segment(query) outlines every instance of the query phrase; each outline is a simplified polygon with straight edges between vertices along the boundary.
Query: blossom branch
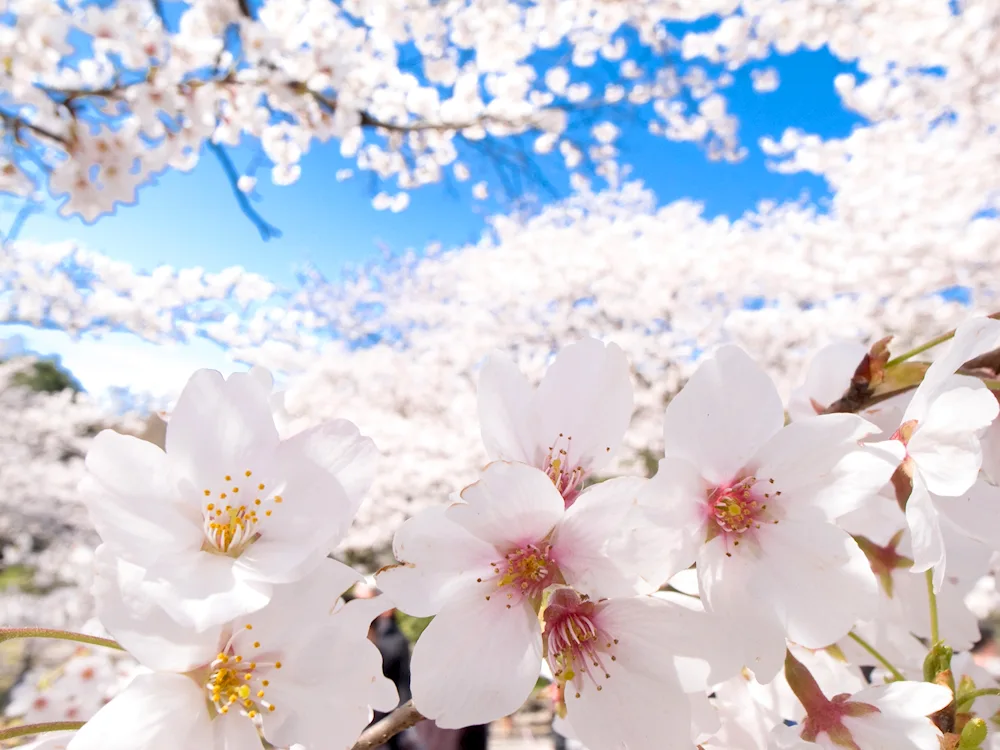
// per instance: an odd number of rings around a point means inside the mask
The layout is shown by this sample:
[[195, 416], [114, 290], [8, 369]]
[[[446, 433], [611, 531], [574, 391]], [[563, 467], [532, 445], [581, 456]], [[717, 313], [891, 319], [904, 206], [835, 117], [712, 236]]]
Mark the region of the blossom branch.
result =
[[0, 642], [21, 638], [46, 638], [71, 641], [124, 651], [123, 647], [113, 640], [99, 637], [55, 629], [25, 627], [27, 628], [0, 628]]
[[5, 741], [10, 739], [38, 734], [61, 731], [74, 731], [80, 729], [86, 722], [76, 722], [66, 721], [64, 722], [49, 722], [21, 725], [0, 730], [0, 741]]
[[364, 731], [353, 746], [352, 750], [370, 750], [385, 743], [390, 739], [405, 730], [426, 719], [416, 710], [411, 699], [402, 705]]
[[877, 650], [863, 638], [852, 631], [847, 635], [866, 651], [871, 655], [885, 668], [892, 674], [895, 679], [901, 681], [905, 680], [905, 676], [893, 665]]
[[281, 231], [269, 223], [253, 208], [244, 192], [239, 186], [239, 174], [228, 154], [221, 145], [209, 141], [207, 145], [209, 149], [217, 158], [225, 173], [241, 211], [248, 217], [258, 230], [262, 239], [266, 241], [273, 238], [281, 237]]

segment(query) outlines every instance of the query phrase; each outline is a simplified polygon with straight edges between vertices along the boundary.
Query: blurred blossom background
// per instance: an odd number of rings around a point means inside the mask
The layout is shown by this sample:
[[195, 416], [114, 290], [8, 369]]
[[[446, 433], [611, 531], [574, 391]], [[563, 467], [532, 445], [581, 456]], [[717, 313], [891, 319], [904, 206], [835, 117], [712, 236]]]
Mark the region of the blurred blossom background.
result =
[[[485, 354], [500, 348], [537, 379], [558, 348], [588, 334], [619, 343], [632, 362], [636, 399], [633, 423], [612, 474], [649, 474], [661, 450], [662, 409], [707, 351], [724, 341], [742, 344], [776, 377], [792, 410], [811, 353], [832, 342], [867, 345], [888, 334], [900, 349], [944, 332], [971, 314], [1000, 310], [1000, 3], [982, 0], [11, 0], [0, 4], [0, 623], [90, 628], [89, 565], [97, 539], [75, 494], [89, 441], [106, 426], [161, 442], [172, 403], [194, 369], [208, 366], [228, 373], [260, 364], [276, 375], [278, 423], [288, 435], [329, 416], [352, 419], [383, 451], [382, 470], [338, 557], [370, 572], [391, 560], [391, 535], [404, 519], [468, 483], [485, 460], [476, 413], [476, 374]], [[0, 705], [6, 721], [88, 717], [129, 677], [131, 666], [118, 658], [13, 640], [0, 645]], [[550, 703], [542, 690], [531, 712], [490, 729], [491, 744], [548, 731]], [[998, 594], [988, 577], [967, 602], [989, 624]], [[1000, 675], [995, 646], [983, 644], [983, 665]], [[423, 623], [396, 616], [402, 632], [412, 640]]]

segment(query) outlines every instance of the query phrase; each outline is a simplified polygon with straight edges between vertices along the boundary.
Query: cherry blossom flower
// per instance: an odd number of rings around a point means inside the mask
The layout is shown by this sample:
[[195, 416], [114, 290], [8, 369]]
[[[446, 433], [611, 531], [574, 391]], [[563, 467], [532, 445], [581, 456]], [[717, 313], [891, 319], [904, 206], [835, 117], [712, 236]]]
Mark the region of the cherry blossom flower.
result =
[[779, 726], [772, 732], [770, 747], [774, 750], [806, 750], [814, 744], [833, 750], [846, 747], [858, 750], [865, 748], [916, 748], [920, 750], [939, 750], [942, 733], [928, 717], [949, 704], [953, 698], [949, 687], [923, 682], [895, 682], [885, 685], [869, 687], [852, 694], [843, 693], [828, 699], [802, 664], [790, 657], [789, 681], [807, 709], [807, 715], [802, 723], [794, 726]]
[[367, 637], [370, 621], [386, 607], [383, 599], [357, 600], [336, 608], [339, 595], [360, 578], [348, 568], [330, 559], [301, 581], [276, 587], [270, 603], [259, 611], [226, 624], [200, 632], [183, 627], [140, 594], [141, 569], [112, 557], [106, 548], [98, 552], [104, 570], [96, 593], [101, 621], [128, 651], [151, 671], [138, 677], [89, 721], [73, 737], [68, 750], [150, 750], [180, 746], [236, 750], [259, 750], [262, 736], [274, 745], [349, 746], [370, 720], [373, 707], [388, 711], [399, 700], [393, 684], [382, 675], [380, 654]]
[[591, 750], [612, 750], [616, 748], [689, 748], [692, 743], [692, 700], [701, 699], [704, 712], [711, 713], [704, 695], [706, 673], [688, 663], [685, 657], [694, 652], [710, 654], [715, 643], [710, 634], [700, 627], [703, 619], [691, 610], [654, 597], [643, 596], [589, 601], [568, 587], [554, 590], [544, 610], [544, 650], [551, 672], [560, 687], [567, 720], [576, 738]]
[[226, 380], [217, 372], [203, 369], [192, 376], [172, 412], [167, 426], [165, 451], [145, 441], [106, 430], [96, 437], [86, 459], [89, 476], [82, 487], [92, 520], [103, 540], [119, 555], [147, 569], [144, 590], [182, 624], [203, 629], [266, 605], [273, 585], [296, 580], [321, 562], [346, 530], [373, 475], [375, 446], [347, 421], [328, 422], [279, 441], [269, 401], [269, 382], [256, 373], [232, 375]]
[[[950, 503], [944, 498], [959, 497], [975, 484], [982, 462], [982, 451], [979, 438], [1000, 412], [996, 397], [976, 378], [953, 374], [968, 360], [1000, 345], [1000, 322], [987, 318], [974, 318], [959, 326], [949, 347], [928, 369], [902, 417], [902, 421], [894, 436], [906, 449], [902, 469], [912, 482], [912, 489], [906, 502], [906, 516], [912, 537], [914, 565], [913, 570], [920, 573], [934, 567], [934, 586], [940, 589], [946, 569], [945, 547], [940, 527], [939, 514], [946, 514]], [[976, 496], [966, 497], [966, 504], [971, 503]]]
[[619, 477], [586, 489], [568, 509], [550, 477], [539, 469], [520, 463], [495, 462], [488, 465], [477, 482], [462, 490], [461, 501], [446, 508], [429, 508], [406, 522], [395, 535], [394, 552], [400, 563], [377, 573], [378, 584], [401, 610], [415, 616], [436, 616], [415, 645], [411, 667], [414, 702], [419, 711], [442, 727], [460, 727], [493, 720], [513, 712], [526, 700], [538, 676], [543, 650], [538, 614], [546, 588], [565, 583], [590, 596], [627, 596], [635, 592], [640, 582], [605, 554], [609, 537], [621, 523], [643, 480]]
[[[859, 546], [832, 522], [878, 491], [894, 471], [902, 453], [894, 442], [861, 446], [860, 441], [878, 429], [859, 417], [845, 414], [820, 416], [786, 425], [780, 397], [767, 375], [739, 348], [727, 345], [703, 362], [682, 391], [667, 406], [664, 429], [665, 457], [638, 499], [639, 520], [632, 523], [638, 544], [632, 558], [655, 584], [697, 561], [700, 589], [707, 610], [745, 620], [746, 664], [767, 681], [778, 671], [784, 651], [784, 636], [808, 648], [822, 648], [837, 640], [874, 610], [877, 592], [875, 579]], [[663, 551], [657, 559], [640, 561], [636, 554], [650, 548], [649, 537], [659, 537]]]
[[541, 469], [548, 474], [568, 505], [574, 501], [586, 478], [606, 465], [621, 445], [632, 414], [633, 400], [628, 363], [622, 350], [615, 344], [606, 345], [595, 339], [585, 339], [560, 350], [536, 390], [509, 358], [500, 353], [492, 354], [484, 364], [479, 379], [479, 412], [483, 441], [491, 459], [523, 462]]

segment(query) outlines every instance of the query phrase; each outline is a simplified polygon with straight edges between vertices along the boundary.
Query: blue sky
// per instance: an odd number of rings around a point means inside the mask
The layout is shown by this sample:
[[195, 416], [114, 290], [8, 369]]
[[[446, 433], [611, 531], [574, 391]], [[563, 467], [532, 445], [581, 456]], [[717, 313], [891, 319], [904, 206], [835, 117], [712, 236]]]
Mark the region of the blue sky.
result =
[[[468, 184], [456, 190], [438, 184], [412, 191], [410, 208], [398, 214], [372, 209], [371, 199], [378, 189], [363, 172], [344, 182], [336, 182], [333, 174], [354, 164], [340, 156], [338, 144], [314, 145], [302, 161], [302, 178], [290, 187], [270, 186], [267, 167], [259, 171], [259, 212], [284, 234], [264, 243], [253, 225], [240, 211], [220, 164], [208, 153], [191, 173], [170, 172], [141, 190], [138, 205], [125, 207], [89, 226], [76, 219], [62, 219], [52, 211], [30, 217], [21, 236], [42, 241], [76, 239], [88, 247], [146, 269], [165, 263], [178, 267], [199, 265], [210, 270], [240, 264], [281, 284], [294, 285], [294, 266], [309, 260], [334, 279], [345, 263], [363, 262], [380, 256], [380, 247], [394, 250], [419, 249], [434, 241], [450, 247], [478, 239], [488, 215], [504, 209], [492, 199], [482, 204], [468, 198]], [[762, 64], [734, 71], [735, 84], [725, 92], [732, 112], [740, 119], [740, 139], [751, 152], [741, 164], [710, 163], [698, 147], [651, 136], [639, 125], [622, 125], [621, 162], [633, 165], [633, 175], [653, 189], [662, 205], [684, 197], [705, 203], [707, 216], [739, 216], [763, 199], [796, 200], [805, 192], [819, 202], [827, 193], [824, 181], [811, 175], [784, 175], [768, 171], [756, 141], [767, 134], [777, 139], [786, 127], [795, 127], [827, 137], [848, 135], [859, 119], [843, 110], [833, 90], [833, 78], [838, 72], [854, 72], [823, 50], [770, 58]], [[110, 385], [136, 385], [155, 371], [172, 373], [201, 364], [222, 367], [228, 362], [222, 353], [204, 342], [168, 353], [179, 366], [165, 369], [153, 365], [169, 352], [136, 344], [128, 337], [114, 337], [100, 344], [87, 340], [74, 343], [58, 332], [39, 332], [8, 326], [0, 334], [20, 332], [39, 353], [58, 353], [89, 390], [99, 391]], [[752, 92], [750, 69], [768, 66], [777, 67], [782, 83], [777, 91], [763, 95]], [[128, 351], [150, 361], [150, 368], [107, 367], [100, 362], [128, 358]], [[565, 186], [565, 176], [549, 165], [546, 172], [561, 191]], [[248, 153], [234, 154], [238, 167], [248, 160]], [[493, 187], [497, 182], [484, 171]]]

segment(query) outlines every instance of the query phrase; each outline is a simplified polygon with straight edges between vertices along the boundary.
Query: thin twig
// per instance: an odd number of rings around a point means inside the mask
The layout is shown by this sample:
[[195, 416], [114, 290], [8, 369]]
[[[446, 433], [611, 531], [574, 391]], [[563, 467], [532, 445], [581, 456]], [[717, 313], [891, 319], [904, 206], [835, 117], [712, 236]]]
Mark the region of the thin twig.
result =
[[235, 197], [242, 211], [256, 226], [263, 240], [281, 237], [281, 231], [267, 222], [251, 205], [246, 195], [238, 186], [240, 176], [228, 153], [218, 144], [209, 141], [205, 144], [217, 157], [231, 185]]
[[0, 628], [0, 642], [22, 638], [45, 638], [72, 641], [89, 645], [99, 646], [124, 651], [123, 647], [113, 640], [74, 632], [55, 629], [30, 627], [20, 628]]
[[50, 732], [63, 731], [74, 731], [80, 729], [84, 724], [84, 722], [71, 722], [50, 722], [21, 725], [0, 729], [0, 741], [21, 737]]
[[361, 735], [351, 750], [370, 750], [385, 743], [391, 738], [425, 719], [414, 707], [412, 701], [408, 701], [368, 728]]

